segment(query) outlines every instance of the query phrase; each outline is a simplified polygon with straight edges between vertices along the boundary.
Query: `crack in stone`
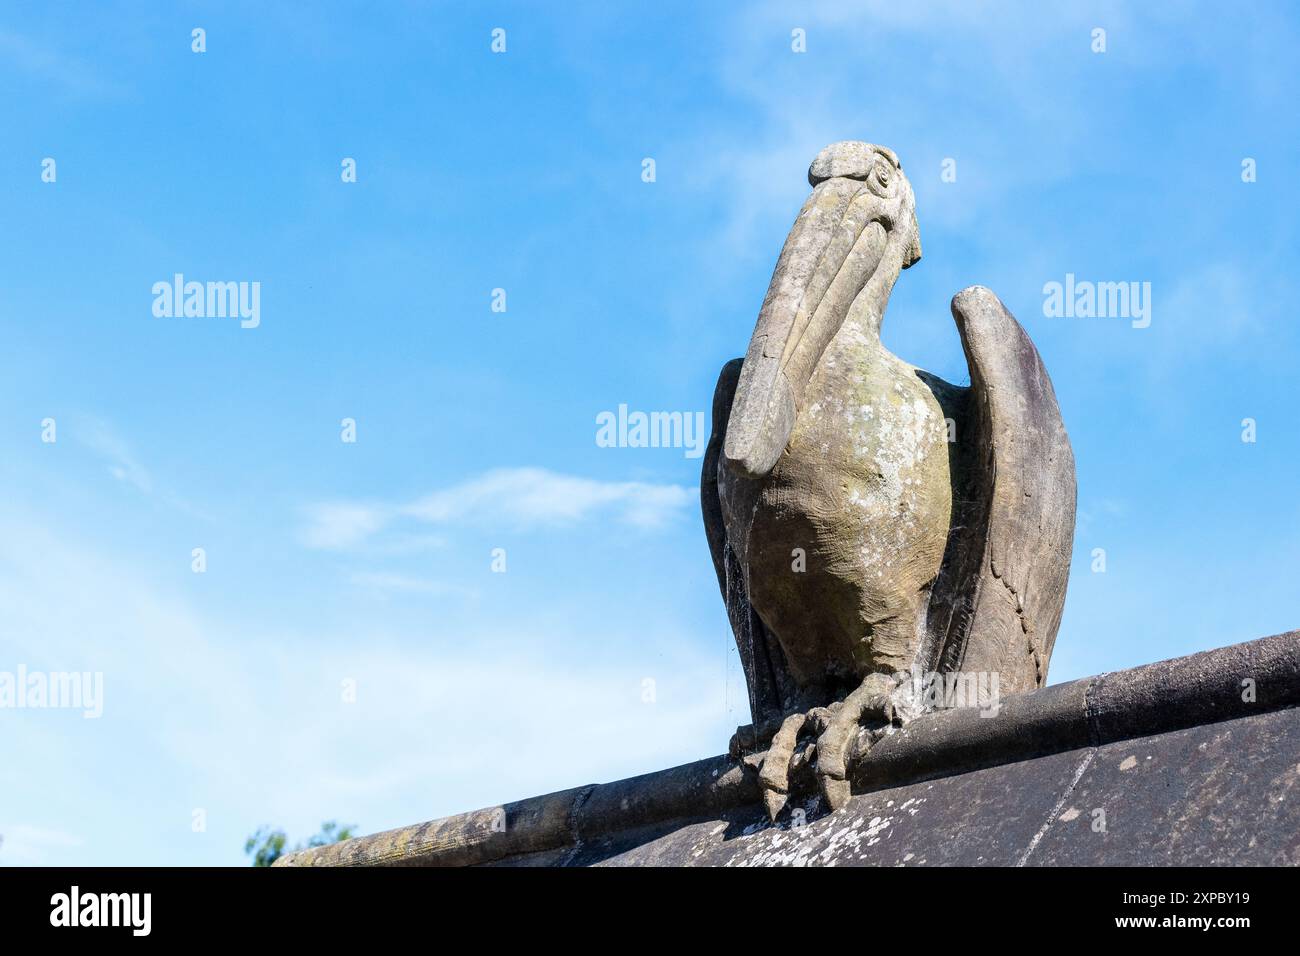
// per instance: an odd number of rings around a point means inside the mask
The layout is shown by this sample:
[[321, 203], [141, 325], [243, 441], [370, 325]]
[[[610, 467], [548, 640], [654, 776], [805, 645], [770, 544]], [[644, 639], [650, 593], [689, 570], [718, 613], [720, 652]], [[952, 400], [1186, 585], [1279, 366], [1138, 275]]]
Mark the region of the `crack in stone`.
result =
[[568, 828], [572, 842], [572, 846], [560, 866], [569, 867], [578, 853], [584, 847], [579, 825], [579, 815], [582, 808], [595, 790], [598, 785], [593, 784], [583, 787], [575, 796], [568, 817]]
[[1013, 603], [1024, 634], [1026, 635], [1028, 647], [1034, 659], [1036, 684], [1040, 687], [1044, 685], [1045, 677], [1042, 659], [1042, 653], [1035, 640], [1033, 630], [1025, 613], [1023, 599], [1014, 587], [1006, 580], [1005, 576], [999, 573], [995, 565], [990, 561], [990, 569], [995, 579], [1002, 583], [1013, 599]]
[[1096, 748], [1090, 748], [1088, 752], [1078, 766], [1069, 785], [1064, 790], [1052, 809], [1041, 827], [1031, 840], [1024, 853], [1016, 863], [1016, 867], [1022, 867], [1026, 865], [1029, 858], [1061, 812], [1062, 808], [1077, 786], [1080, 780], [1092, 762], [1097, 752]]

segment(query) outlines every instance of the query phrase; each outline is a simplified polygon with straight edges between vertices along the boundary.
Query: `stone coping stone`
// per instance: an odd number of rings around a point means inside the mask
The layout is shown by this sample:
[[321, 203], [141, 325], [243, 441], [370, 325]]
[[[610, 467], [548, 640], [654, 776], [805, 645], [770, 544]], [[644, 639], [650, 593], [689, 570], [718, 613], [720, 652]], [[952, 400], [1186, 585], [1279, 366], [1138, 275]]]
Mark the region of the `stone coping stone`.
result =
[[824, 813], [815, 797], [800, 802], [774, 826], [766, 819], [753, 766], [722, 756], [605, 784], [584, 786], [286, 855], [276, 866], [471, 865], [780, 865], [1263, 864], [1300, 862], [1300, 633], [1292, 632], [1010, 696], [992, 718], [975, 709], [938, 711], [918, 718], [878, 742], [852, 769], [855, 796], [837, 814]]

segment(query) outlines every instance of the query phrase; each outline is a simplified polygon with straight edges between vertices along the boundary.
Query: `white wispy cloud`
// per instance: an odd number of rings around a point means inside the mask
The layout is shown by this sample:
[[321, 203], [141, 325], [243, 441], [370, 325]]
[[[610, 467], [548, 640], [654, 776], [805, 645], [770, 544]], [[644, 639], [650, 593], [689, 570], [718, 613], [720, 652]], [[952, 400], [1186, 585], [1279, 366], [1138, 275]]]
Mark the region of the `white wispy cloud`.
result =
[[96, 97], [119, 95], [125, 90], [117, 81], [105, 75], [99, 67], [73, 55], [58, 50], [31, 37], [5, 30], [0, 30], [0, 66], [44, 83], [55, 84], [69, 93]]
[[129, 445], [106, 422], [91, 420], [76, 431], [76, 435], [85, 446], [105, 460], [109, 474], [119, 481], [129, 485], [147, 495], [153, 492], [153, 480], [148, 470], [138, 461]]
[[303, 543], [310, 547], [321, 549], [345, 549], [357, 544], [384, 526], [389, 519], [386, 509], [380, 506], [336, 502], [311, 505], [306, 510], [309, 524], [302, 533]]
[[[821, 147], [840, 139], [866, 139], [895, 148], [918, 194], [923, 236], [931, 227], [977, 231], [1027, 192], [1067, 181], [1092, 157], [1089, 125], [1059, 123], [1059, 117], [1089, 112], [1099, 59], [1087, 53], [1092, 29], [1103, 24], [1113, 39], [1104, 59], [1137, 71], [1168, 69], [1189, 62], [1212, 64], [1221, 58], [1222, 36], [1200, 28], [1196, 9], [1213, 17], [1213, 7], [1202, 3], [1173, 8], [1106, 2], [1056, 9], [1029, 3], [988, 4], [954, 0], [912, 4], [881, 0], [811, 0], [794, 11], [782, 0], [737, 8], [715, 67], [721, 85], [747, 105], [744, 131], [721, 123], [678, 147], [700, 200], [720, 204], [715, 233], [706, 240], [711, 268], [774, 258], [775, 250], [754, 240], [767, 229], [788, 229], [809, 190], [802, 174]], [[980, 92], [998, 105], [999, 122], [990, 123], [984, 109], [951, 109], [963, 101], [964, 91], [940, 85], [968, 57], [978, 57]], [[1268, 57], [1243, 56], [1239, 69], [1277, 97], [1278, 74]], [[807, 30], [809, 53], [794, 57], [780, 45], [794, 26]], [[939, 161], [952, 156], [960, 163], [960, 185], [939, 185]], [[1007, 129], [1051, 130], [1029, 149]], [[1249, 37], [1232, 40], [1252, 48], [1270, 29], [1262, 26]], [[1262, 21], [1281, 31], [1272, 12], [1261, 10]], [[929, 51], [929, 61], [916, 62], [915, 44]], [[826, 72], [823, 57], [833, 57], [837, 68]], [[845, 56], [856, 45], [863, 49], [860, 57]]]
[[81, 838], [60, 830], [22, 824], [0, 825], [0, 865], [37, 866], [48, 865], [52, 854], [60, 851], [73, 850], [83, 845]]
[[514, 468], [491, 471], [477, 478], [426, 496], [404, 510], [405, 514], [434, 523], [496, 519], [524, 527], [571, 523], [600, 514], [609, 515], [637, 526], [652, 527], [675, 515], [692, 497], [691, 491], [680, 485], [634, 482], [609, 482], [560, 474], [539, 468]]
[[306, 508], [308, 523], [300, 538], [311, 548], [342, 550], [355, 547], [373, 535], [404, 520], [437, 525], [467, 524], [502, 525], [521, 530], [572, 524], [595, 518], [610, 519], [641, 529], [656, 528], [678, 517], [695, 499], [697, 492], [682, 485], [627, 481], [605, 481], [558, 473], [543, 468], [523, 467], [494, 470], [424, 496], [411, 503], [394, 505], [348, 502], [319, 503]]

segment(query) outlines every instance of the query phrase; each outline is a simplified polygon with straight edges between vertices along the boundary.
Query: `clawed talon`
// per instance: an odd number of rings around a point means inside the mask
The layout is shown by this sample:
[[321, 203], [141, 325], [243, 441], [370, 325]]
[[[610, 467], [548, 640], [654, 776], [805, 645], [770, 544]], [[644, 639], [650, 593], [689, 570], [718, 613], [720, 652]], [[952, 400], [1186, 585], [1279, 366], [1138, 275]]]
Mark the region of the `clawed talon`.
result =
[[774, 737], [763, 762], [759, 777], [765, 803], [770, 819], [774, 820], [788, 800], [788, 787], [790, 763], [799, 732], [808, 720], [808, 714], [796, 713], [787, 717]]
[[[815, 759], [814, 768], [819, 787], [832, 812], [846, 804], [851, 794], [848, 778], [849, 763], [859, 739], [864, 717], [871, 716], [890, 724], [897, 718], [889, 695], [896, 685], [892, 679], [880, 674], [872, 674], [841, 702], [788, 716], [783, 720], [763, 758], [759, 778], [764, 800], [770, 819], [775, 820], [788, 801], [791, 775], [801, 765], [801, 761]], [[811, 733], [816, 735], [816, 742], [801, 750], [798, 746], [800, 737]]]
[[739, 726], [729, 741], [728, 752], [732, 760], [738, 760], [755, 751], [757, 747], [757, 737], [753, 723]]
[[738, 760], [764, 751], [780, 727], [780, 722], [767, 721], [757, 727], [753, 724], [746, 724], [737, 727], [729, 742], [728, 751], [732, 758]]

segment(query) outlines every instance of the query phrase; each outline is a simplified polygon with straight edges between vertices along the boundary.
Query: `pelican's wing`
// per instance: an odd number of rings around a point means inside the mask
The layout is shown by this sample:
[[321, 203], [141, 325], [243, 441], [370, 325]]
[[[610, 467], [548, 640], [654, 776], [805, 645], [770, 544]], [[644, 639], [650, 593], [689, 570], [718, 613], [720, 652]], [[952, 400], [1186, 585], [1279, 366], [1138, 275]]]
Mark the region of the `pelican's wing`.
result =
[[969, 366], [971, 382], [957, 438], [953, 527], [943, 569], [932, 593], [929, 626], [938, 670], [997, 673], [1002, 694], [1042, 687], [1062, 614], [1071, 558], [1076, 502], [1074, 459], [1050, 379], [1028, 334], [989, 289], [974, 285], [955, 296], [951, 304]]
[[794, 691], [780, 646], [750, 604], [744, 576], [727, 537], [723, 516], [718, 477], [729, 417], [742, 367], [742, 359], [736, 359], [724, 365], [715, 390], [712, 417], [713, 427], [703, 460], [701, 482], [701, 500], [703, 521], [720, 589], [736, 641], [738, 653], [747, 684], [754, 727], [759, 728], [783, 717]]

